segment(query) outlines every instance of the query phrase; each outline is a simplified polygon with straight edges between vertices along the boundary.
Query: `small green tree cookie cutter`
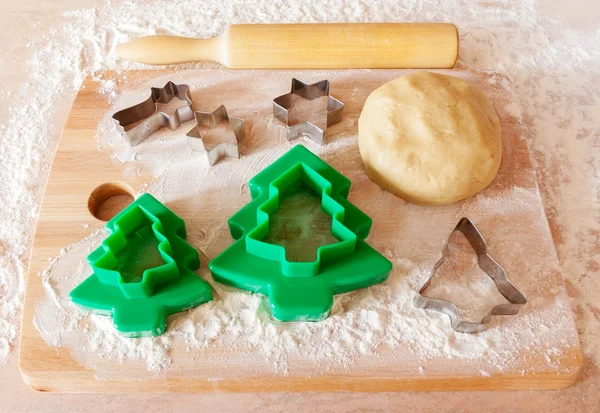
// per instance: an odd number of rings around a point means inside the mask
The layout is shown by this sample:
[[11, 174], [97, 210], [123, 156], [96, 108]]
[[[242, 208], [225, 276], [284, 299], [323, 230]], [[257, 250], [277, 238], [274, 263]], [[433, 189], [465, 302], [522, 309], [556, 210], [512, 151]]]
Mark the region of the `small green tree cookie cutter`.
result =
[[[106, 226], [110, 234], [97, 249], [88, 256], [88, 262], [95, 272], [69, 293], [74, 303], [97, 312], [113, 316], [115, 326], [119, 332], [130, 337], [162, 334], [166, 328], [166, 319], [168, 315], [196, 306], [212, 299], [212, 294], [209, 284], [192, 272], [200, 267], [197, 250], [185, 241], [186, 233], [184, 221], [165, 206], [149, 194], [144, 194], [108, 222]], [[140, 247], [148, 237], [154, 237], [158, 243], [157, 248], [162, 262], [154, 267], [143, 270], [142, 274], [132, 280], [125, 273], [121, 265], [124, 258], [131, 260], [129, 256], [123, 257], [124, 249]], [[146, 254], [141, 250], [140, 262], [145, 260]]]
[[[351, 182], [345, 177], [303, 146], [297, 145], [268, 167], [250, 180], [249, 185], [252, 201], [230, 218], [228, 222], [232, 237], [237, 241], [210, 262], [209, 267], [215, 280], [222, 283], [268, 296], [272, 313], [275, 318], [282, 321], [319, 321], [328, 317], [333, 303], [333, 295], [362, 288], [385, 281], [392, 267], [392, 263], [368, 245], [364, 240], [368, 236], [372, 222], [370, 218], [347, 200]], [[298, 188], [302, 182], [321, 195], [321, 209], [332, 217], [332, 234], [339, 242], [318, 247], [316, 260], [311, 262], [293, 262], [287, 260], [285, 247], [264, 242], [269, 232], [269, 216], [278, 209], [281, 196]]]
[[[174, 259], [171, 244], [164, 232], [163, 225], [157, 216], [152, 213], [148, 208], [143, 208], [139, 204], [129, 207], [105, 225], [111, 234], [102, 243], [102, 245], [88, 256], [88, 261], [98, 279], [105, 284], [118, 286], [127, 298], [135, 298], [150, 297], [158, 286], [179, 278], [179, 271]], [[121, 251], [144, 238], [154, 236], [160, 242], [157, 247], [164, 264], [144, 270], [140, 282], [128, 282], [119, 270], [119, 263], [118, 256]]]

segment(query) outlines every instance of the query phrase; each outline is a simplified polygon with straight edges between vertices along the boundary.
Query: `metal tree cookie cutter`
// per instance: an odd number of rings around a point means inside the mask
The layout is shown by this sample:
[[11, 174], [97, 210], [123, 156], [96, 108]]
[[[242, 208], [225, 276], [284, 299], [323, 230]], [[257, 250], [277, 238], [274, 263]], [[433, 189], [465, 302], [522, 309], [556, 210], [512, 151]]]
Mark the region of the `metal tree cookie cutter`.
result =
[[[188, 85], [174, 83], [170, 81], [161, 88], [152, 87], [150, 96], [147, 100], [115, 113], [112, 117], [116, 125], [117, 131], [121, 133], [131, 146], [136, 146], [158, 130], [164, 127], [168, 127], [172, 130], [177, 129], [181, 124], [191, 120], [194, 118], [190, 91]], [[174, 98], [183, 101], [184, 105], [176, 109], [172, 116], [162, 111], [158, 110], [158, 104], [167, 104]]]
[[473, 223], [467, 218], [462, 218], [452, 232], [448, 240], [456, 230], [463, 233], [477, 255], [479, 267], [492, 279], [498, 290], [509, 302], [508, 304], [500, 304], [492, 307], [479, 323], [462, 320], [456, 307], [452, 302], [441, 299], [422, 296], [430, 284], [438, 269], [442, 264], [448, 251], [448, 242], [446, 243], [442, 256], [435, 265], [429, 278], [421, 288], [415, 298], [414, 303], [416, 307], [441, 312], [449, 316], [452, 327], [455, 331], [465, 333], [478, 333], [482, 331], [494, 315], [514, 315], [518, 313], [522, 305], [526, 304], [527, 299], [509, 280], [504, 270], [487, 252], [487, 247], [484, 239]]
[[[230, 117], [224, 105], [222, 105], [211, 113], [198, 111], [194, 112], [197, 125], [187, 133], [188, 144], [193, 151], [205, 152], [210, 165], [212, 166], [224, 157], [235, 158], [239, 159], [239, 152], [238, 143], [242, 141], [246, 135], [243, 119]], [[229, 130], [227, 134], [219, 138], [217, 142], [208, 142], [207, 138], [221, 123], [227, 123]], [[201, 127], [209, 130], [202, 132]]]
[[[323, 145], [326, 135], [326, 128], [341, 121], [344, 104], [340, 101], [332, 97], [329, 92], [330, 86], [329, 80], [323, 80], [309, 85], [293, 77], [291, 90], [289, 93], [279, 96], [273, 100], [273, 113], [274, 117], [286, 124], [288, 140], [293, 140], [305, 135], [309, 137], [318, 144]], [[322, 97], [327, 96], [328, 100], [327, 105], [327, 116], [326, 127], [323, 129], [308, 121], [289, 126], [289, 112], [294, 104], [294, 96], [298, 96], [306, 100], [313, 100]]]

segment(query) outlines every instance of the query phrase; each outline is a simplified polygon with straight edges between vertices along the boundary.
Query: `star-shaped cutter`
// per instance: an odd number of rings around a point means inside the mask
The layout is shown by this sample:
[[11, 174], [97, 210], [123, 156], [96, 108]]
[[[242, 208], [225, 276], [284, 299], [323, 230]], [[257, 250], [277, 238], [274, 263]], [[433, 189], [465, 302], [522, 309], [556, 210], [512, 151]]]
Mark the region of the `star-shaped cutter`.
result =
[[[285, 124], [287, 129], [287, 136], [288, 140], [293, 140], [305, 135], [309, 137], [318, 144], [323, 145], [326, 137], [326, 128], [341, 121], [344, 104], [330, 95], [330, 84], [329, 80], [323, 80], [312, 84], [308, 84], [293, 77], [290, 92], [273, 99], [273, 116]], [[289, 126], [289, 111], [293, 107], [294, 95], [298, 96], [306, 100], [313, 100], [326, 95], [328, 99], [327, 106], [327, 120], [325, 130], [308, 121]]]
[[441, 312], [449, 316], [452, 328], [457, 332], [466, 333], [478, 333], [484, 330], [486, 324], [490, 322], [493, 315], [514, 315], [518, 313], [523, 305], [527, 303], [526, 297], [509, 279], [504, 270], [487, 252], [486, 242], [474, 224], [467, 218], [463, 217], [451, 233], [449, 239], [456, 230], [463, 233], [477, 255], [479, 267], [492, 279], [498, 290], [509, 302], [508, 304], [500, 304], [492, 307], [479, 323], [462, 320], [459, 314], [458, 309], [452, 302], [442, 299], [426, 297], [422, 295], [430, 285], [437, 270], [442, 264], [448, 251], [448, 242], [446, 243], [442, 256], [436, 263], [429, 278], [420, 289], [414, 300], [415, 307]]
[[[117, 112], [112, 117], [116, 125], [117, 131], [122, 134], [127, 141], [131, 146], [135, 146], [163, 127], [167, 127], [173, 130], [177, 129], [180, 125], [193, 119], [192, 101], [189, 86], [184, 84], [176, 84], [170, 81], [161, 88], [152, 87], [150, 96], [147, 100]], [[158, 110], [158, 103], [166, 104], [174, 98], [183, 101], [184, 105], [176, 109], [172, 116], [164, 112]]]
[[[243, 119], [239, 118], [230, 117], [224, 105], [222, 105], [213, 112], [208, 112], [196, 111], [194, 114], [196, 121], [196, 126], [187, 133], [188, 144], [192, 150], [206, 153], [209, 164], [212, 166], [224, 157], [235, 158], [239, 159], [239, 152], [238, 143], [242, 141], [246, 135]], [[216, 128], [223, 122], [227, 123], [231, 132], [230, 142], [224, 141], [208, 146], [204, 139], [211, 130]], [[200, 128], [205, 128], [209, 131], [202, 132]]]

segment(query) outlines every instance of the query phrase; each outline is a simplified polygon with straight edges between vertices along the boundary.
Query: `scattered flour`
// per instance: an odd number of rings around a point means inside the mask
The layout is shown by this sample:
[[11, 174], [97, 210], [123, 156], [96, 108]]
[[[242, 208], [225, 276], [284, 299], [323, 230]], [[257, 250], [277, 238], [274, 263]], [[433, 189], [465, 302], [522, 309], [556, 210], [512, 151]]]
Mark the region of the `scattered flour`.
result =
[[[114, 60], [112, 52], [116, 43], [127, 38], [146, 34], [169, 33], [193, 36], [211, 36], [230, 23], [288, 21], [455, 21], [462, 36], [459, 67], [501, 70], [511, 77], [520, 101], [504, 108], [510, 114], [522, 113], [543, 199], [586, 354], [593, 362], [600, 356], [599, 285], [600, 261], [598, 223], [600, 219], [600, 163], [597, 149], [600, 144], [600, 48], [600, 31], [592, 24], [587, 32], [568, 27], [557, 21], [562, 19], [575, 28], [573, 13], [555, 13], [560, 8], [547, 8], [549, 17], [538, 14], [537, 2], [530, 0], [513, 4], [501, 1], [481, 7], [474, 1], [450, 1], [438, 10], [428, 9], [416, 0], [400, 6], [394, 2], [359, 1], [347, 6], [333, 5], [306, 8], [297, 1], [278, 5], [265, 1], [234, 6], [231, 2], [207, 1], [199, 11], [197, 3], [178, 0], [174, 8], [172, 2], [110, 4], [66, 13], [55, 27], [33, 38], [27, 48], [32, 52], [26, 66], [28, 80], [6, 95], [14, 102], [7, 114], [7, 121], [0, 126], [2, 167], [0, 171], [0, 264], [0, 363], [7, 361], [15, 348], [27, 259], [49, 164], [71, 101], [85, 73], [105, 68], [123, 70], [139, 66]], [[181, 335], [193, 346], [202, 346], [206, 338], [196, 339], [185, 321], [200, 316], [195, 311], [203, 311], [200, 306], [188, 317], [178, 320], [166, 338], [119, 341], [117, 337], [93, 339], [106, 347], [99, 348], [90, 343], [87, 350], [143, 358], [152, 370], [165, 369], [172, 336]], [[97, 235], [60, 254], [44, 278], [51, 298], [54, 287], [50, 273], [67, 258], [82, 263], [88, 247], [102, 237]], [[367, 305], [347, 316], [374, 320], [381, 310]], [[101, 334], [106, 318], [93, 316], [86, 322], [90, 322], [90, 334]], [[104, 93], [112, 99], [117, 97], [114, 84], [99, 77]], [[378, 338], [361, 345], [367, 351], [375, 343], [394, 339], [382, 333]], [[68, 273], [78, 280], [86, 270], [75, 266], [57, 275]], [[402, 274], [421, 274], [408, 262], [401, 262]], [[42, 331], [53, 322], [36, 318], [37, 325]], [[215, 324], [206, 329], [218, 338], [221, 326]], [[55, 304], [67, 307], [63, 297], [56, 293]], [[427, 346], [434, 356], [439, 349], [432, 340]], [[73, 321], [73, 309], [67, 308], [66, 315]], [[275, 351], [274, 362], [284, 369]], [[344, 295], [336, 303], [337, 307], [348, 298]], [[435, 314], [419, 320], [435, 320]], [[368, 293], [378, 294], [378, 286]], [[362, 310], [376, 312], [360, 315]]]
[[[191, 358], [210, 364], [210, 349], [234, 349], [233, 354], [258, 353], [253, 363], [268, 366], [279, 375], [298, 373], [297, 359], [312, 361], [312, 373], [355, 369], [358, 364], [391, 356], [389, 351], [417, 370], [430, 360], [460, 360], [477, 375], [481, 370], [491, 374], [516, 368], [526, 358], [539, 354], [546, 366], [535, 365], [531, 368], [562, 368], [551, 356], [556, 346], [564, 349], [576, 345], [567, 331], [573, 328], [563, 288], [556, 291], [538, 290], [548, 273], [556, 270], [552, 258], [542, 259], [533, 251], [531, 262], [513, 248], [516, 241], [527, 247], [544, 243], [541, 255], [552, 245], [545, 219], [530, 215], [539, 205], [537, 190], [515, 186], [504, 188], [514, 180], [512, 171], [528, 163], [509, 158], [493, 189], [458, 205], [436, 208], [436, 214], [387, 194], [364, 176], [357, 152], [354, 116], [347, 116], [336, 130], [332, 129], [328, 144], [322, 148], [308, 140], [300, 140], [352, 180], [351, 200], [373, 218], [374, 226], [369, 242], [395, 263], [387, 283], [336, 297], [332, 315], [320, 323], [281, 323], [271, 319], [266, 298], [213, 283], [205, 263], [232, 242], [225, 220], [250, 200], [246, 181], [298, 142], [286, 142], [284, 129], [274, 124], [269, 97], [289, 86], [290, 73], [271, 73], [270, 84], [262, 87], [252, 102], [240, 88], [233, 101], [226, 101], [229, 111], [253, 114], [251, 135], [241, 145], [242, 160], [225, 160], [211, 168], [200, 154], [191, 152], [185, 143], [185, 125], [176, 131], [163, 129], [133, 149], [114, 128], [108, 112], [100, 122], [96, 135], [98, 148], [114, 158], [115, 165], [129, 174], [148, 172], [155, 178], [143, 187], [187, 219], [188, 241], [201, 252], [201, 276], [212, 284], [216, 299], [184, 313], [171, 316], [168, 332], [158, 338], [127, 339], [118, 335], [109, 318], [83, 313], [70, 304], [67, 293], [91, 272], [84, 263], [86, 255], [102, 240], [96, 234], [65, 249], [40, 276], [52, 298], [36, 307], [35, 324], [47, 343], [69, 349], [82, 364], [95, 367], [98, 377], [111, 377], [102, 360], [143, 361], [148, 369], [159, 374], [179, 374], [176, 366]], [[453, 332], [445, 315], [414, 308], [415, 291], [425, 281], [454, 223], [466, 213], [485, 229], [492, 222], [499, 222], [489, 239], [506, 263], [507, 272], [518, 277], [515, 281], [531, 298], [518, 317], [508, 317], [493, 323], [488, 331], [474, 336]], [[440, 282], [432, 285], [431, 293], [453, 300], [471, 312], [462, 315], [477, 318], [486, 313], [499, 295], [488, 276], [477, 271], [469, 254], [461, 248], [460, 260], [449, 260], [451, 267], [441, 266]], [[222, 95], [219, 90], [233, 84], [253, 88], [245, 72], [209, 73], [182, 71], [168, 76], [190, 85], [194, 101], [204, 108], [215, 107]], [[121, 90], [114, 104], [115, 111], [147, 97], [148, 84]], [[529, 235], [515, 236], [515, 224], [531, 226]], [[500, 88], [489, 97], [499, 103], [507, 99]], [[508, 134], [518, 132], [510, 120], [502, 120]], [[350, 109], [361, 95], [355, 91], [352, 98], [343, 99]], [[165, 75], [150, 80], [152, 87], [166, 83]], [[314, 71], [309, 76], [320, 79], [328, 74]], [[447, 276], [467, 272], [467, 279]], [[336, 84], [338, 74], [330, 72], [328, 77]], [[506, 153], [519, 150], [507, 144]]]
[[[316, 374], [340, 367], [351, 371], [356, 358], [376, 355], [382, 348], [403, 349], [397, 353], [408, 353], [408, 359], [415, 357], [423, 361], [442, 358], [484, 361], [487, 371], [497, 372], [510, 367], [520, 359], [524, 348], [534, 355], [539, 350], [551, 366], [555, 362], [549, 358], [554, 350], [545, 346], [563, 331], [570, 321], [557, 318], [561, 308], [551, 306], [546, 308], [541, 300], [531, 302], [518, 321], [501, 326], [497, 325], [482, 334], [468, 335], [453, 332], [444, 315], [417, 309], [413, 306], [416, 282], [420, 283], [426, 271], [419, 270], [408, 259], [396, 259], [389, 280], [384, 284], [336, 297], [331, 317], [321, 323], [281, 323], [271, 318], [265, 298], [214, 283], [204, 265], [200, 274], [213, 285], [216, 299], [194, 309], [170, 317], [168, 331], [159, 338], [130, 339], [117, 334], [110, 317], [86, 313], [76, 308], [68, 298], [68, 292], [91, 272], [84, 259], [103, 239], [103, 231], [96, 231], [85, 239], [62, 250], [41, 275], [50, 300], [37, 308], [34, 323], [44, 338], [52, 346], [72, 348], [74, 356], [85, 365], [90, 365], [90, 356], [122, 362], [142, 360], [150, 371], [159, 372], [171, 365], [171, 349], [177, 340], [183, 340], [188, 351], [212, 347], [238, 350], [242, 353], [257, 350], [274, 372], [289, 375], [288, 359], [304, 358], [318, 362]], [[97, 373], [101, 378], [105, 373], [101, 369]]]

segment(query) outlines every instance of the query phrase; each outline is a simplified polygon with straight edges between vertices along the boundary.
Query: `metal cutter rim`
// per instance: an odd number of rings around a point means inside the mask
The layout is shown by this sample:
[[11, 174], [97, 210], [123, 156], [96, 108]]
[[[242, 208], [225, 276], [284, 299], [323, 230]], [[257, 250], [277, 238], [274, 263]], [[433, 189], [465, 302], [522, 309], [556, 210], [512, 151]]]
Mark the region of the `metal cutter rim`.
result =
[[[293, 78], [290, 92], [273, 99], [273, 116], [286, 125], [288, 140], [293, 140], [305, 135], [309, 137], [318, 144], [323, 145], [326, 137], [326, 128], [341, 121], [344, 104], [339, 100], [330, 95], [330, 81], [326, 79], [312, 84], [306, 83], [296, 78]], [[328, 99], [327, 108], [327, 118], [326, 127], [323, 129], [308, 121], [294, 125], [289, 125], [289, 110], [293, 107], [292, 98], [293, 94], [307, 100], [313, 100], [326, 95]]]
[[449, 242], [446, 242], [442, 255], [435, 265], [427, 281], [423, 284], [414, 300], [414, 305], [419, 308], [441, 312], [449, 316], [452, 328], [457, 332], [466, 333], [478, 333], [484, 330], [485, 325], [489, 323], [493, 315], [516, 315], [527, 301], [525, 295], [510, 281], [503, 268], [488, 254], [485, 240], [474, 224], [468, 218], [463, 217], [450, 234], [448, 241], [455, 231], [459, 231], [463, 233], [477, 255], [479, 267], [492, 279], [498, 290], [509, 302], [508, 304], [500, 304], [492, 307], [479, 323], [466, 321], [461, 318], [457, 307], [452, 302], [443, 299], [426, 297], [422, 295], [430, 285], [438, 269], [442, 264], [448, 251]]
[[[166, 127], [172, 130], [177, 129], [181, 124], [193, 119], [192, 101], [189, 86], [184, 84], [176, 84], [169, 80], [162, 88], [151, 87], [151, 93], [148, 99], [135, 105], [128, 107], [113, 114], [112, 118], [116, 126], [117, 131], [123, 135], [123, 136], [131, 146], [136, 146], [161, 128]], [[158, 111], [158, 103], [166, 104], [174, 98], [183, 101], [184, 105], [176, 109], [172, 116], [162, 111]], [[130, 129], [126, 130], [129, 126], [135, 125]]]
[[[212, 112], [197, 111], [193, 113], [196, 121], [196, 126], [187, 133], [188, 144], [193, 151], [205, 152], [210, 166], [212, 166], [224, 157], [234, 158], [239, 159], [239, 149], [238, 144], [246, 137], [245, 124], [244, 119], [229, 116], [226, 106], [222, 105]], [[220, 142], [208, 149], [204, 143], [203, 137], [198, 127], [205, 127], [211, 129], [216, 128], [221, 122], [227, 122], [235, 138], [235, 143], [224, 142]]]

